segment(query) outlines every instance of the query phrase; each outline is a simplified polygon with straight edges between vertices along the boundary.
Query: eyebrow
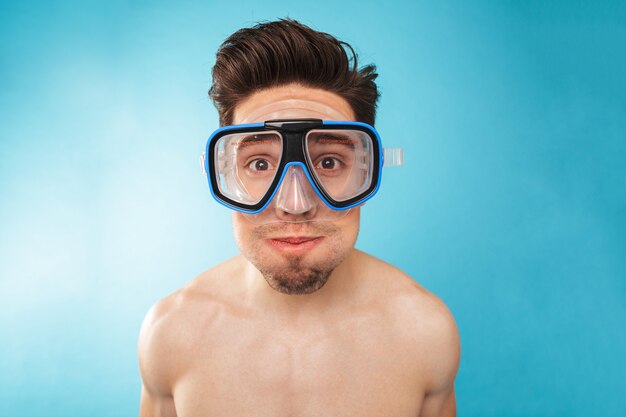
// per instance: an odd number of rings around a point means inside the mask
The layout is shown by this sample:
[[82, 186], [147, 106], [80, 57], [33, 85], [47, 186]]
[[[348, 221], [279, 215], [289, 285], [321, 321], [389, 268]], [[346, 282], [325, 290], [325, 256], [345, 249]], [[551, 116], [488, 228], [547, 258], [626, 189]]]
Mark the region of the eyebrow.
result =
[[272, 144], [276, 142], [276, 139], [273, 140], [267, 137], [267, 135], [263, 135], [253, 134], [254, 135], [249, 135], [241, 139], [237, 142], [232, 144], [233, 146], [237, 146], [260, 145]]
[[356, 141], [352, 139], [346, 138], [345, 136], [333, 134], [322, 134], [316, 143], [325, 144], [335, 144], [342, 145], [346, 146], [350, 148], [354, 148]]

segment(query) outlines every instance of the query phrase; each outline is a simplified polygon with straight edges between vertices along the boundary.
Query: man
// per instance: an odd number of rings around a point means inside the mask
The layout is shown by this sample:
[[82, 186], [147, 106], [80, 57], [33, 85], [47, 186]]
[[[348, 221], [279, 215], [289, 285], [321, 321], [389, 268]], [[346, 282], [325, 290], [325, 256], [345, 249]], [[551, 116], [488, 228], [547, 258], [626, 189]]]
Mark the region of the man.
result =
[[237, 31], [218, 50], [210, 95], [219, 111], [221, 128], [213, 134], [208, 144], [205, 164], [212, 193], [219, 202], [233, 209], [233, 229], [241, 255], [205, 272], [152, 307], [145, 318], [139, 338], [139, 362], [143, 383], [140, 408], [140, 416], [218, 417], [257, 416], [455, 416], [454, 379], [459, 365], [459, 340], [454, 320], [443, 303], [398, 269], [354, 248], [359, 228], [360, 205], [376, 192], [382, 161], [380, 142], [373, 126], [378, 95], [373, 65], [359, 69], [352, 47], [327, 34], [317, 32], [293, 20], [280, 20]]

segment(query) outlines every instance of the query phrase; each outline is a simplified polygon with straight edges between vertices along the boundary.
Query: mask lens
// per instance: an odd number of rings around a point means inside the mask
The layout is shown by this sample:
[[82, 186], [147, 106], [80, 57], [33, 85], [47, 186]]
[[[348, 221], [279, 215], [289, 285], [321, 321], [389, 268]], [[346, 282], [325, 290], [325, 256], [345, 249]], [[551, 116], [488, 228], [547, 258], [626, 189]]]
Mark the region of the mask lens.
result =
[[218, 139], [214, 151], [215, 165], [217, 184], [221, 193], [231, 199], [246, 204], [257, 204], [267, 192], [276, 174], [282, 154], [282, 139], [279, 133], [263, 131], [262, 132], [239, 133], [226, 135]]
[[368, 134], [359, 130], [338, 129], [336, 130], [311, 130], [306, 137], [306, 148], [310, 166], [313, 168], [313, 174], [327, 193], [335, 200], [340, 202], [352, 199], [365, 192], [370, 186], [372, 181], [374, 160], [373, 151], [374, 143]]

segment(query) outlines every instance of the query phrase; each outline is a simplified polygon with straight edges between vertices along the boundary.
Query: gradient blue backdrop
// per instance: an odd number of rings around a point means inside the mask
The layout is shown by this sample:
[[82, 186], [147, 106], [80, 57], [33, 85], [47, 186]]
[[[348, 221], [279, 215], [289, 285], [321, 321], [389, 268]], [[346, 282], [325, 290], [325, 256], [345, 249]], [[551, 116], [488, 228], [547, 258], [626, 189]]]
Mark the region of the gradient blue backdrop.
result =
[[483, 1], [407, 2], [253, 2], [240, 0], [228, 2], [71, 2], [0, 2], [0, 416], [132, 416], [138, 413], [140, 382], [136, 357], [137, 334], [147, 308], [201, 272], [237, 253], [231, 234], [229, 212], [212, 200], [197, 162], [208, 134], [217, 127], [217, 115], [206, 95], [216, 48], [231, 33], [258, 20], [289, 16], [354, 44], [363, 63], [376, 62], [382, 94], [377, 125], [387, 146], [405, 147], [407, 165], [386, 170], [380, 194], [365, 206], [358, 247], [402, 268], [445, 301], [457, 319], [462, 341], [462, 361], [456, 384], [459, 415], [469, 416], [626, 416], [626, 8], [624, 2], [491, 2]]

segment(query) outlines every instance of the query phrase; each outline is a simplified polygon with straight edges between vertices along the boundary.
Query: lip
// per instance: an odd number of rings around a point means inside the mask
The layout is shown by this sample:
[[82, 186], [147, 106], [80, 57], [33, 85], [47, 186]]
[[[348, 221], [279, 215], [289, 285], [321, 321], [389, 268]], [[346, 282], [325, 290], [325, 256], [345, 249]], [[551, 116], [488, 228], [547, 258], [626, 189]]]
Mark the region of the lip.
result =
[[323, 236], [286, 236], [282, 237], [277, 237], [266, 239], [266, 242], [275, 249], [280, 252], [292, 254], [298, 254], [307, 252], [319, 245], [324, 238]]

